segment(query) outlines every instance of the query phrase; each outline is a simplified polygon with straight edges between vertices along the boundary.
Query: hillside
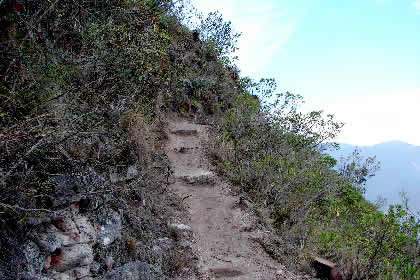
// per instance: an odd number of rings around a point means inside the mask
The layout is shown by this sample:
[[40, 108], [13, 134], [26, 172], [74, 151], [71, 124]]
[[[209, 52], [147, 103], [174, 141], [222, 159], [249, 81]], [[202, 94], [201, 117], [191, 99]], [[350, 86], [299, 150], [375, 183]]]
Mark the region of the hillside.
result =
[[[409, 204], [412, 209], [419, 212], [420, 198], [418, 194], [420, 193], [420, 147], [411, 145], [400, 141], [392, 141], [369, 146], [360, 146], [361, 152], [364, 157], [373, 156], [379, 161], [381, 166], [374, 177], [367, 182], [366, 191], [366, 197], [374, 203], [379, 195], [387, 200], [386, 205], [400, 203], [401, 199], [399, 194], [403, 191], [406, 192]], [[340, 149], [336, 151], [331, 151], [330, 154], [338, 160], [343, 156], [346, 157], [350, 155], [356, 147], [348, 144], [340, 144]]]
[[[107, 0], [101, 1], [29, 0], [0, 2], [0, 83], [0, 157], [1, 179], [0, 212], [0, 279], [292, 279], [329, 276], [317, 266], [317, 256], [327, 259], [335, 279], [415, 279], [420, 277], [419, 260], [419, 219], [410, 215], [404, 205], [398, 205], [383, 213], [363, 197], [363, 184], [370, 176], [370, 164], [347, 162], [340, 173], [334, 169], [336, 160], [319, 152], [320, 145], [335, 138], [343, 124], [319, 111], [302, 114], [298, 109], [304, 97], [287, 92], [278, 94], [274, 79], [253, 80], [241, 76], [233, 55], [238, 35], [217, 11], [201, 18], [185, 1], [155, 0]], [[205, 131], [199, 138], [196, 131]]]

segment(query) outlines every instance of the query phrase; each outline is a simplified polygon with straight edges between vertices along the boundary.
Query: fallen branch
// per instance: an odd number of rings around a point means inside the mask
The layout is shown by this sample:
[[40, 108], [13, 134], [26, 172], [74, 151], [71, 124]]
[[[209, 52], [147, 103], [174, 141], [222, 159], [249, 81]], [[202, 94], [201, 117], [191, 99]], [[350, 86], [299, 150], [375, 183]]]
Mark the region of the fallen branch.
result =
[[12, 205], [0, 202], [0, 206], [1, 206], [5, 208], [9, 208], [15, 210], [19, 210], [27, 212], [45, 212], [52, 213], [56, 213], [59, 211], [54, 211], [46, 209], [28, 208], [24, 208], [17, 205]]
[[2, 178], [4, 181], [11, 175], [12, 171], [16, 169], [21, 163], [22, 165], [23, 160], [30, 154], [39, 146], [41, 145], [44, 139], [41, 139], [34, 145], [20, 158], [18, 162], [14, 164], [4, 177], [5, 178]]

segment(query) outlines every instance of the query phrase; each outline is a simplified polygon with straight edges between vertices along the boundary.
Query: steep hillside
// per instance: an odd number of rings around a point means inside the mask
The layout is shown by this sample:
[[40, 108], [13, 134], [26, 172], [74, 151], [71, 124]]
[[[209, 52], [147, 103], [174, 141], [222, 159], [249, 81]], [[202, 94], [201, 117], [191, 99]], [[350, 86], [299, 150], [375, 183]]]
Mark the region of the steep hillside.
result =
[[[371, 174], [370, 166], [347, 162], [339, 172], [333, 170], [336, 160], [319, 152], [321, 143], [334, 139], [343, 125], [319, 110], [302, 115], [297, 109], [303, 97], [289, 93], [277, 93], [275, 80], [266, 79], [256, 82], [241, 76], [232, 56], [238, 36], [217, 11], [204, 18], [194, 15], [183, 1], [157, 0], [49, 1], [45, 0], [0, 1], [0, 167], [2, 171], [0, 201], [0, 279], [200, 279], [266, 277], [275, 271], [279, 279], [293, 279], [292, 269], [315, 275], [315, 256], [335, 262], [334, 275], [346, 279], [419, 279], [419, 221], [399, 205], [384, 214], [363, 198], [363, 184]], [[196, 125], [207, 125], [207, 141], [200, 142], [199, 157], [214, 168], [212, 175], [226, 183], [209, 188], [189, 203], [185, 185], [176, 185], [173, 179], [191, 180], [188, 174], [198, 168], [186, 154], [188, 147], [172, 147], [174, 139], [171, 127], [178, 118]], [[209, 210], [217, 214], [215, 227], [225, 227], [214, 254], [199, 251], [215, 241], [219, 229], [210, 229], [208, 238], [203, 227], [213, 225], [208, 214], [208, 223], [202, 224], [197, 214]], [[237, 270], [216, 267], [214, 256], [248, 268]], [[238, 214], [252, 216], [253, 228], [238, 228]], [[264, 234], [241, 244], [240, 234], [258, 229]], [[229, 246], [243, 246], [238, 255], [229, 255]], [[190, 219], [196, 227], [193, 232], [186, 224]], [[202, 206], [221, 200], [208, 209]], [[239, 205], [229, 205], [237, 198]], [[202, 273], [203, 266], [208, 275]]]
[[207, 114], [215, 114], [230, 104], [229, 100], [236, 90], [235, 69], [221, 60], [222, 54], [213, 44], [201, 42], [197, 35], [181, 24], [182, 6], [175, 8], [171, 1], [109, 1], [1, 1], [0, 82], [0, 140], [2, 180], [0, 200], [0, 279], [85, 279], [104, 276], [108, 279], [125, 279], [130, 272], [148, 278], [167, 279], [186, 273], [194, 273], [194, 256], [171, 237], [171, 230], [168, 224], [173, 216], [185, 211], [181, 198], [167, 190], [170, 167], [163, 147], [166, 140], [164, 129], [168, 112], [177, 112], [200, 119]]

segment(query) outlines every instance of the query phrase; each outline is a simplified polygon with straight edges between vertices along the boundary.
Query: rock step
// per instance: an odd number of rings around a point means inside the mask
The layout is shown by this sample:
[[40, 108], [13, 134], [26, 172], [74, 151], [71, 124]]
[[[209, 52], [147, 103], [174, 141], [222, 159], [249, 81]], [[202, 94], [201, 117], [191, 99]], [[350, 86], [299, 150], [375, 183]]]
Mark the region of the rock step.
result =
[[171, 130], [169, 131], [173, 134], [184, 136], [187, 136], [198, 135], [198, 130], [196, 129], [173, 129], [175, 130]]
[[241, 271], [230, 267], [228, 268], [210, 268], [209, 271], [210, 275], [216, 278], [232, 278], [240, 276], [245, 274]]
[[193, 147], [188, 147], [182, 146], [180, 147], [176, 147], [173, 149], [175, 152], [182, 153], [188, 153], [188, 152], [199, 148], [195, 146]]
[[191, 172], [190, 174], [180, 174], [176, 175], [176, 178], [182, 180], [187, 183], [190, 184], [214, 184], [215, 182], [216, 176], [213, 172], [209, 171], [200, 170], [200, 171]]

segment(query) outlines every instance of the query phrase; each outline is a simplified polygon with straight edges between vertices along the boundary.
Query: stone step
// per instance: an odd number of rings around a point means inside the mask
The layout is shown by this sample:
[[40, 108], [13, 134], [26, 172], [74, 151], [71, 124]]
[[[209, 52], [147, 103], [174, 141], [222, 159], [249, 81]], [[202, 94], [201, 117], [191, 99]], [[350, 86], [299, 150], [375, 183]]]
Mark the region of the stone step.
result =
[[176, 147], [173, 149], [175, 152], [182, 153], [187, 153], [194, 150], [200, 148], [195, 146], [194, 147], [190, 147], [180, 146], [181, 147]]
[[175, 177], [189, 184], [214, 184], [215, 182], [216, 176], [213, 172], [209, 171], [201, 170], [197, 170], [193, 171], [187, 172], [180, 174], [176, 174]]
[[209, 271], [210, 275], [216, 278], [224, 278], [224, 279], [228, 278], [232, 278], [244, 275], [245, 273], [238, 269], [236, 269], [231, 267], [223, 268], [225, 267], [221, 267], [217, 268], [210, 268]]
[[173, 129], [175, 130], [171, 130], [169, 131], [173, 134], [184, 136], [187, 136], [198, 135], [198, 130], [196, 129]]

